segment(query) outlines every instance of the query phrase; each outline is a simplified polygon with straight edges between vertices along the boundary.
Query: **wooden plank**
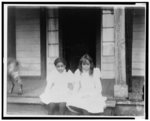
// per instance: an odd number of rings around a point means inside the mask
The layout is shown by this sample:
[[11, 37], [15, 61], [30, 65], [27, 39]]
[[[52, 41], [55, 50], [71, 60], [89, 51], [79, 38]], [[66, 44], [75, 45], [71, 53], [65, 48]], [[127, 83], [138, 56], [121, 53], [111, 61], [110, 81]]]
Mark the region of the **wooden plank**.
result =
[[114, 79], [115, 77], [115, 72], [113, 71], [101, 71], [102, 76], [101, 74], [102, 77], [100, 78], [105, 79]]
[[103, 41], [102, 48], [102, 55], [105, 56], [114, 56], [115, 52], [114, 47], [114, 43], [113, 42], [109, 42], [105, 43]]
[[133, 32], [144, 32], [146, 28], [145, 25], [146, 24], [133, 24]]
[[[103, 42], [108, 41], [114, 41], [114, 28], [103, 28], [102, 31], [102, 40]], [[108, 37], [108, 35], [109, 35], [109, 36]]]
[[106, 63], [108, 64], [104, 63], [106, 64], [103, 63], [101, 66], [101, 70], [104, 71], [114, 71], [115, 70], [115, 66], [114, 63]]
[[16, 18], [19, 19], [24, 19], [25, 17], [25, 19], [29, 18], [33, 18], [38, 17], [39, 19], [39, 8], [33, 8], [35, 7], [31, 8], [25, 8], [21, 7], [21, 8], [16, 7], [16, 11], [17, 9], [16, 14], [17, 14]]
[[136, 55], [138, 56], [133, 55], [132, 60], [132, 62], [141, 62], [145, 63], [145, 56], [141, 55]]
[[114, 27], [114, 15], [112, 14], [103, 14], [102, 19], [102, 27]]
[[133, 23], [136, 24], [145, 24], [145, 16], [134, 16], [134, 18]]
[[48, 48], [48, 56], [51, 57], [56, 57], [57, 56], [58, 58], [59, 54], [59, 45], [49, 45]]
[[24, 64], [23, 62], [19, 65], [21, 65], [21, 69], [23, 69], [25, 71], [29, 70], [30, 71], [40, 71], [40, 64], [33, 63], [29, 63], [25, 62]]
[[39, 31], [17, 31], [16, 35], [16, 39], [23, 38], [27, 39], [34, 38], [40, 38], [40, 36]]
[[125, 42], [126, 46], [125, 44], [126, 48], [125, 52], [126, 54], [126, 59], [125, 57], [126, 61], [126, 82], [128, 86], [128, 91], [132, 91], [132, 52], [133, 36], [133, 19], [134, 9], [132, 8], [125, 8]]
[[[115, 15], [114, 19], [116, 20], [114, 20], [115, 26], [114, 24], [115, 29], [114, 27], [115, 33], [114, 32], [115, 36], [115, 68], [116, 66], [115, 71], [115, 77], [116, 87], [120, 85], [121, 86], [120, 89], [123, 88], [124, 92], [119, 92], [123, 95], [117, 95], [118, 93], [114, 88], [114, 94], [115, 96], [120, 97], [124, 96], [124, 99], [127, 95], [128, 89], [127, 90], [126, 79], [126, 60], [125, 56], [126, 52], [125, 54], [126, 49], [125, 42], [125, 12], [123, 8], [116, 8], [114, 11], [114, 17]], [[116, 89], [118, 89], [117, 87]]]
[[40, 76], [41, 74], [41, 72], [39, 71], [21, 71], [20, 74], [22, 76]]
[[137, 52], [138, 54], [138, 52], [143, 54], [144, 52], [145, 54], [146, 50], [145, 48], [134, 48], [136, 47], [132, 48], [132, 49], [133, 52]]
[[40, 59], [39, 58], [31, 57], [33, 58], [29, 57], [31, 58], [24, 58], [26, 57], [19, 58], [18, 56], [17, 60], [22, 63], [27, 63], [40, 64]]
[[48, 31], [58, 30], [58, 18], [51, 18], [49, 19], [48, 20]]
[[132, 69], [132, 76], [145, 76], [145, 70], [142, 70]]
[[24, 57], [28, 58], [33, 57], [39, 57], [40, 60], [40, 52], [36, 53], [38, 52], [17, 52], [16, 56], [19, 57]]
[[18, 19], [17, 22], [16, 20], [18, 27], [22, 25], [23, 22], [25, 26], [26, 25], [39, 25], [40, 23], [39, 19], [38, 21], [39, 17], [35, 17], [37, 18], [32, 18], [28, 19], [30, 18]]
[[46, 55], [47, 48], [46, 50], [47, 45], [46, 47], [47, 39], [47, 28], [46, 30], [47, 26], [46, 28], [47, 24], [47, 11], [45, 7], [41, 7], [40, 12], [40, 39], [41, 47], [40, 52], [41, 56], [40, 60], [41, 58], [41, 79], [44, 79], [45, 81], [46, 77], [46, 67], [47, 67], [46, 62], [47, 60], [46, 61], [47, 55], [46, 57], [47, 53]]
[[38, 44], [34, 45], [36, 44], [32, 45], [31, 44], [29, 45], [17, 44], [17, 49], [15, 50], [20, 51], [26, 51], [24, 50], [31, 51], [37, 51], [37, 53], [40, 49], [40, 45]]
[[37, 75], [39, 76], [41, 72], [40, 67], [40, 36], [39, 13], [39, 9], [35, 8], [37, 9], [32, 8], [34, 9], [24, 8], [23, 10], [22, 8], [18, 9], [17, 7], [16, 16], [16, 40], [17, 48], [16, 46], [17, 54], [17, 61], [18, 59], [21, 65], [21, 75], [27, 75], [25, 76], [33, 75]]
[[138, 8], [134, 8], [134, 12], [135, 14], [134, 13], [135, 17], [137, 15], [145, 15], [145, 7], [136, 7]]
[[18, 42], [17, 40], [17, 44], [20, 45], [22, 44], [27, 46], [30, 45], [40, 45], [40, 43], [39, 38], [35, 38], [31, 39], [33, 38], [27, 39], [22, 38], [21, 40], [20, 38]]
[[145, 40], [146, 34], [145, 32], [133, 32], [133, 40]]
[[8, 24], [7, 22], [8, 26], [8, 30], [7, 28], [8, 36], [7, 34], [8, 39], [7, 42], [8, 40], [7, 47], [8, 47], [7, 50], [7, 56], [12, 58], [16, 58], [16, 31], [15, 33], [16, 28], [16, 24], [15, 20], [16, 22], [15, 16], [16, 18], [15, 14], [16, 10], [15, 12], [15, 7], [10, 7], [9, 5], [8, 10]]
[[101, 62], [102, 64], [107, 63], [114, 63], [115, 61], [115, 60], [114, 56], [102, 56], [101, 59], [102, 57]]
[[144, 70], [145, 68], [145, 63], [140, 62], [136, 62], [132, 61], [132, 69], [135, 70], [133, 69], [137, 70], [135, 69], [140, 70], [138, 69]]
[[102, 37], [100, 30], [101, 32], [102, 24], [102, 10], [98, 10], [97, 12], [96, 10], [96, 14], [100, 14], [100, 15], [96, 17], [96, 18], [98, 22], [96, 22], [96, 26], [100, 26], [96, 28], [96, 67], [102, 68], [101, 67], [101, 42], [102, 44], [101, 35]]
[[113, 9], [111, 8], [106, 8], [108, 9], [104, 8], [106, 9], [103, 8], [102, 13], [105, 14], [112, 14], [113, 13]]
[[133, 40], [133, 48], [145, 48], [146, 45], [145, 40]]
[[145, 53], [144, 48], [139, 49], [141, 48], [137, 49], [133, 48], [132, 53], [133, 58], [138, 56], [142, 58], [145, 58]]
[[47, 34], [48, 38], [47, 37], [49, 44], [58, 43], [60, 42], [58, 42], [59, 38], [58, 40], [59, 34], [58, 36], [58, 31], [51, 31], [47, 33], [48, 35]]
[[51, 18], [55, 18], [53, 17], [57, 18], [58, 16], [58, 8], [56, 7], [49, 7], [48, 10], [48, 17]]
[[[39, 25], [35, 24], [31, 23], [33, 24], [30, 24], [30, 27], [26, 25], [20, 24], [22, 25], [17, 25], [16, 28], [17, 33], [19, 31], [39, 31], [40, 29]], [[29, 25], [29, 24], [28, 23], [28, 25]]]

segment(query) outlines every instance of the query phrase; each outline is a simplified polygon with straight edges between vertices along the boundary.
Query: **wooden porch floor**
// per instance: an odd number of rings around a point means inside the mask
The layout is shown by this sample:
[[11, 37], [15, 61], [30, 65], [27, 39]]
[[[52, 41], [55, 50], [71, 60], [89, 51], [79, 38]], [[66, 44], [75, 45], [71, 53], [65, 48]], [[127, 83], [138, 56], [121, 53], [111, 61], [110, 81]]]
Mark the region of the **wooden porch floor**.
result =
[[[38, 79], [34, 80], [36, 79], [22, 79], [23, 81], [23, 92], [22, 97], [39, 97], [39, 95], [43, 92], [46, 85], [46, 80], [42, 80]], [[6, 93], [9, 94], [6, 96], [18, 96], [17, 92], [18, 88], [18, 85], [16, 85], [12, 94]], [[9, 81], [7, 84], [7, 93], [9, 89], [10, 89], [11, 84]]]

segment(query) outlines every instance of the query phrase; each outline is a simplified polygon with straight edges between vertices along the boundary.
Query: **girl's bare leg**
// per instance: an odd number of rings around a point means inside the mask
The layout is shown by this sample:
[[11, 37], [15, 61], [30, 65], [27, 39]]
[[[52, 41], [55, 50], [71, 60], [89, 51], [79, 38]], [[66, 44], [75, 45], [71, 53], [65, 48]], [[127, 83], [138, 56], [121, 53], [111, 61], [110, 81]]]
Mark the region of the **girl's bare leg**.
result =
[[50, 103], [49, 105], [48, 103], [48, 115], [53, 115], [54, 114], [55, 104], [54, 103]]
[[64, 115], [65, 113], [66, 107], [66, 103], [60, 103], [59, 106], [59, 113], [60, 115]]

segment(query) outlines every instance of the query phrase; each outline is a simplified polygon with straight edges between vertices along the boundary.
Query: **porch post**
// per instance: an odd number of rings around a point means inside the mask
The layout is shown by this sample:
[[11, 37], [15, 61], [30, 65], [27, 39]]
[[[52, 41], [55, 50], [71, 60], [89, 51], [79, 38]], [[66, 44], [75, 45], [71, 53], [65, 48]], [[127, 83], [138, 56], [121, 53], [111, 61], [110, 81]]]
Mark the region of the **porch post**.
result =
[[41, 48], [41, 79], [45, 80], [46, 78], [46, 8], [40, 8], [40, 38], [41, 46], [40, 44]]
[[115, 34], [114, 32], [115, 36], [114, 35], [115, 39], [115, 80], [114, 91], [114, 95], [116, 98], [120, 98], [123, 99], [127, 97], [128, 97], [128, 87], [126, 83], [126, 64], [125, 59], [126, 61], [125, 56], [125, 47], [126, 49], [125, 44], [125, 13], [124, 8], [115, 8], [114, 11], [114, 28]]
[[8, 44], [7, 42], [8, 48], [7, 53], [7, 57], [14, 58], [16, 58], [16, 18], [15, 15], [16, 17], [15, 13], [16, 15], [15, 10], [16, 12], [15, 7], [8, 7]]

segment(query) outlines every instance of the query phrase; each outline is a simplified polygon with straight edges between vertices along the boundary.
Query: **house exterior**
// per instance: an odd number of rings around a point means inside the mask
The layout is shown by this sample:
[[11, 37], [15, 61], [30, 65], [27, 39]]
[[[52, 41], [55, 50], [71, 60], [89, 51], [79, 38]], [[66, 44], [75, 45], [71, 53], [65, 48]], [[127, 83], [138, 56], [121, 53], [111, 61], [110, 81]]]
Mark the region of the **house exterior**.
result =
[[56, 58], [60, 56], [65, 58], [67, 62], [68, 67], [73, 71], [77, 68], [78, 62], [80, 58], [83, 54], [88, 53], [92, 56], [95, 66], [100, 68], [102, 76], [103, 95], [110, 97], [114, 97], [123, 99], [127, 98], [132, 99], [132, 97], [136, 97], [137, 100], [142, 100], [143, 91], [143, 87], [145, 79], [145, 61], [146, 25], [146, 21], [145, 19], [146, 13], [145, 7], [91, 7], [87, 8], [83, 7], [76, 7], [48, 6], [12, 6], [8, 8], [8, 57], [12, 57], [17, 59], [21, 63], [21, 67], [20, 72], [22, 77], [31, 77], [29, 78], [37, 77], [41, 78], [41, 81], [46, 80], [47, 76], [51, 71], [55, 67], [53, 63]]

